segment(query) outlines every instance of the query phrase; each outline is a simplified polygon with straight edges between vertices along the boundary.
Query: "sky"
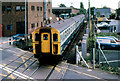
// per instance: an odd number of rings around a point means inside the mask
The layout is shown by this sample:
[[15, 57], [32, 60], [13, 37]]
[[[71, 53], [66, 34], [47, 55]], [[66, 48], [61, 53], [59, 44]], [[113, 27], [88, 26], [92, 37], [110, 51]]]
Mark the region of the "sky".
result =
[[[86, 8], [87, 10], [88, 6], [88, 0], [52, 0], [52, 6], [54, 7], [58, 7], [58, 5], [62, 3], [63, 4], [64, 4], [68, 7], [72, 6], [71, 5], [75, 7], [76, 8], [80, 8], [80, 2], [83, 2], [84, 8]], [[118, 3], [120, 3], [120, 0], [90, 0], [91, 6], [92, 7], [100, 8], [104, 6], [105, 6], [109, 7], [113, 9], [117, 9], [118, 7]], [[120, 5], [119, 4], [119, 6], [120, 6]]]

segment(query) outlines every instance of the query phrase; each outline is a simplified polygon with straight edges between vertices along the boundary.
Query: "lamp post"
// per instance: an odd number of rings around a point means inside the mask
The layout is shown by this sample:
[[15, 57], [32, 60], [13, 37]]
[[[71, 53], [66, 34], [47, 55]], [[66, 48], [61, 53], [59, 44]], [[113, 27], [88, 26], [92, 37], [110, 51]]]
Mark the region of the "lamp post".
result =
[[27, 32], [26, 21], [27, 16], [26, 18], [26, 12], [27, 8], [26, 10], [27, 5], [26, 4], [27, 0], [25, 0], [25, 37], [26, 47], [27, 45]]

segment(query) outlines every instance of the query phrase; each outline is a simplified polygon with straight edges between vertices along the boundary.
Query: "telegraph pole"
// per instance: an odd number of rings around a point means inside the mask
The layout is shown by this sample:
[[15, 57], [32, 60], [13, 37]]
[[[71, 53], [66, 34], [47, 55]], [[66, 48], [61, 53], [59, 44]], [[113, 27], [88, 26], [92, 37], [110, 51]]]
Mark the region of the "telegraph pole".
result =
[[89, 19], [89, 37], [90, 35], [90, 0], [88, 1], [89, 5], [89, 15], [88, 13]]

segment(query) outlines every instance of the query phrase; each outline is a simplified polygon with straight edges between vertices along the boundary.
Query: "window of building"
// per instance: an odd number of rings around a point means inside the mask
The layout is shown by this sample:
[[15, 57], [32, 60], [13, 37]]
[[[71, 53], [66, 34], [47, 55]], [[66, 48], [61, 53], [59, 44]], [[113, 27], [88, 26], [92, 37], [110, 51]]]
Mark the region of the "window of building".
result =
[[16, 6], [16, 11], [20, 11], [20, 6]]
[[8, 12], [11, 11], [12, 7], [11, 9], [11, 6], [7, 6], [7, 10]]
[[43, 27], [43, 23], [41, 21], [41, 27]]
[[50, 9], [48, 9], [49, 14], [50, 13]]
[[37, 11], [39, 11], [39, 7], [37, 5]]
[[33, 23], [32, 25], [31, 23], [31, 28], [34, 28], [35, 27], [35, 23]]
[[42, 7], [40, 7], [40, 11], [42, 11]]
[[23, 5], [21, 9], [23, 11], [25, 11], [25, 5]]
[[53, 41], [58, 41], [58, 35], [57, 34], [53, 34]]
[[5, 10], [5, 6], [2, 6], [2, 12], [6, 11]]
[[37, 23], [37, 28], [39, 25], [39, 23]]
[[6, 28], [6, 30], [12, 30], [12, 25], [7, 25]]
[[35, 6], [31, 6], [31, 10], [34, 11], [35, 10]]

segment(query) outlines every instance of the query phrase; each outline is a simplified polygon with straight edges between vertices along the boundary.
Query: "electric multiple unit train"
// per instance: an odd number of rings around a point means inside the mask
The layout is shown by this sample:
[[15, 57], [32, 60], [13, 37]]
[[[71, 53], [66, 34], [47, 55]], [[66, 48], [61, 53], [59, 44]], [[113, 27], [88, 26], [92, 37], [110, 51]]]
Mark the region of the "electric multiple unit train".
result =
[[82, 23], [84, 22], [85, 16], [83, 15], [77, 15], [79, 16], [72, 17], [68, 19], [59, 21], [60, 22], [53, 23], [51, 24], [47, 27], [41, 27], [35, 30], [34, 29], [33, 36], [33, 52], [35, 57], [39, 59], [40, 58], [45, 56], [46, 57], [53, 56], [57, 57], [62, 56], [62, 54], [67, 46], [71, 39], [79, 28]]

